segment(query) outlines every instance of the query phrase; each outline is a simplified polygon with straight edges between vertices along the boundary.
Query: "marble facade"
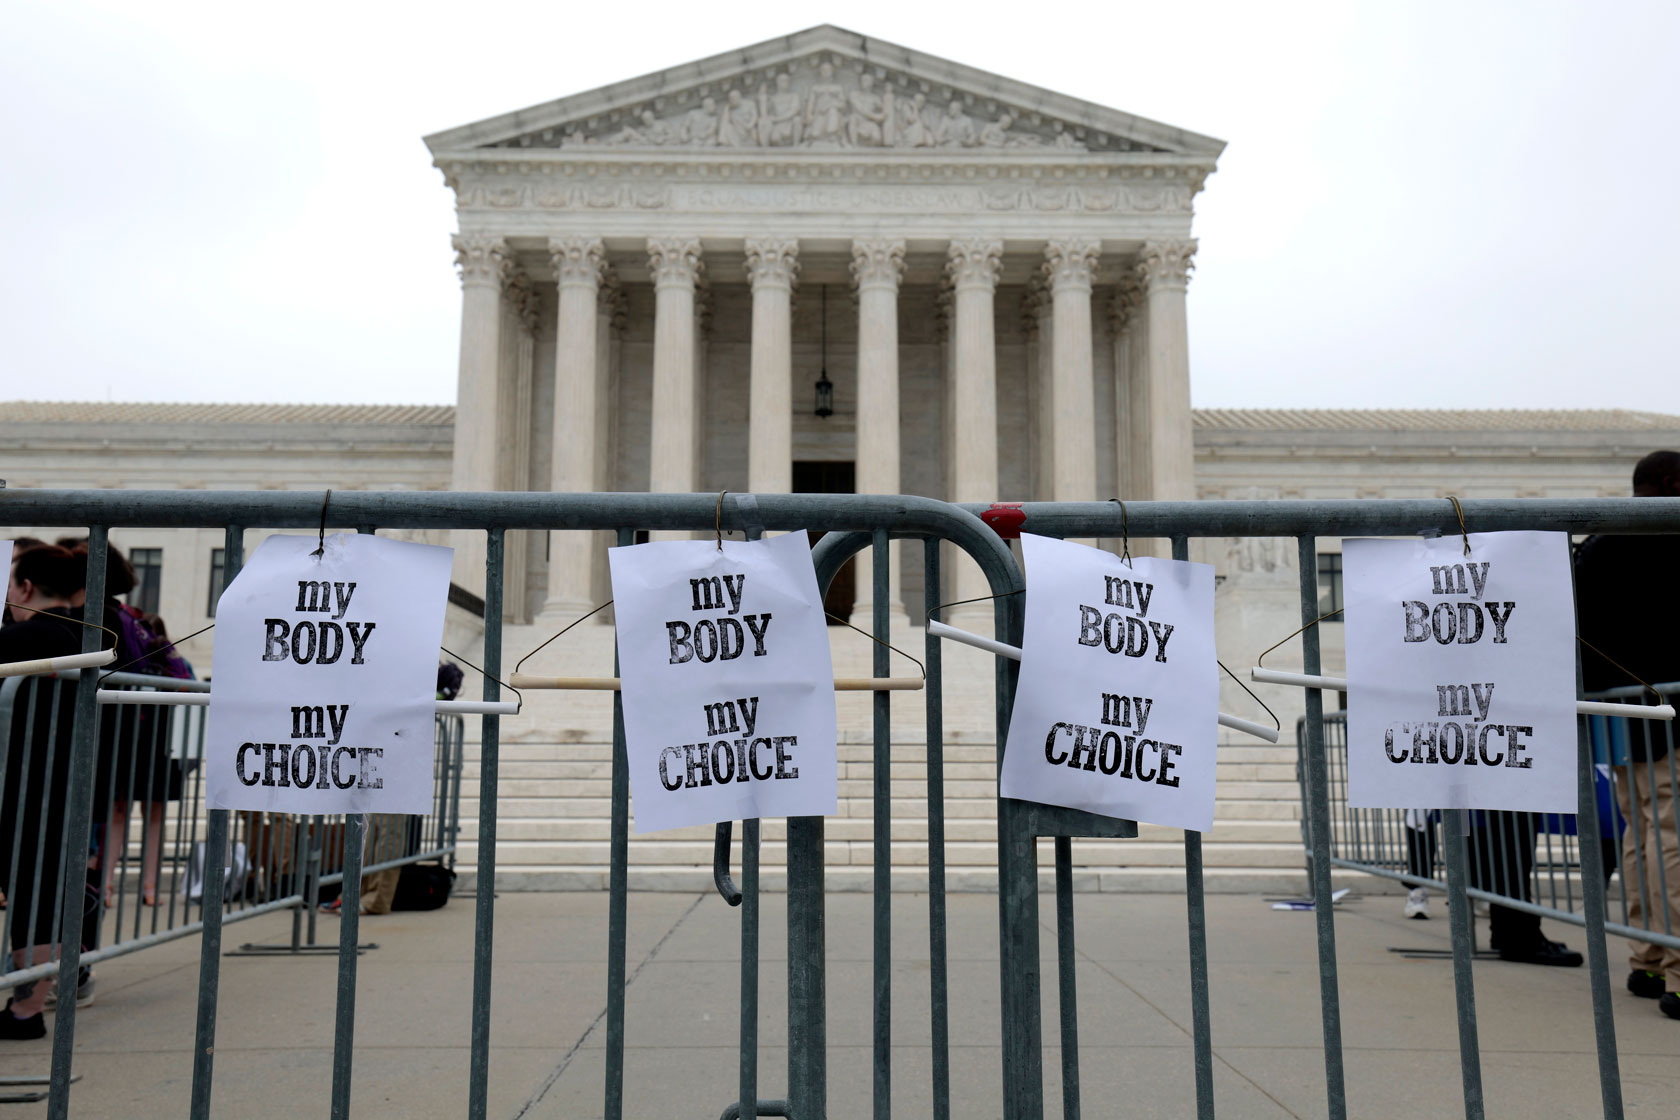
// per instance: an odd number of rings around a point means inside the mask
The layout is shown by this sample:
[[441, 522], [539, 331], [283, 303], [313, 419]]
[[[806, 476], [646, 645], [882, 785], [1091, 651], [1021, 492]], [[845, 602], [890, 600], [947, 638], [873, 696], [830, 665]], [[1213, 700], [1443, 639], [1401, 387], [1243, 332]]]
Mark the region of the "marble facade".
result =
[[[1194, 491], [1185, 295], [1193, 260], [1192, 203], [1223, 147], [1221, 142], [827, 26], [427, 137], [457, 203], [456, 250], [463, 288], [454, 488], [788, 492], [795, 462], [853, 461], [859, 492], [910, 493], [977, 502], [1005, 492], [1038, 498], [1187, 497]], [[514, 559], [510, 619], [561, 618], [602, 600], [601, 543], [556, 533], [549, 542], [527, 541]], [[839, 403], [835, 417], [812, 421], [818, 366], [831, 374]], [[957, 561], [949, 598], [983, 594], [979, 570]], [[463, 540], [457, 580], [479, 580], [480, 545]], [[893, 571], [895, 608], [919, 588], [915, 571]]]

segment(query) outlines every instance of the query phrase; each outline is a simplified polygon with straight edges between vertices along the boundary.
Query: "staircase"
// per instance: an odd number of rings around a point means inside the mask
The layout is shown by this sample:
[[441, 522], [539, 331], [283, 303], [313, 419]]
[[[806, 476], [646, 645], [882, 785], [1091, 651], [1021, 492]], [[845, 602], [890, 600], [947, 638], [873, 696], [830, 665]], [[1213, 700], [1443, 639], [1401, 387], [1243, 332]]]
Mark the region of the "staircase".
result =
[[[498, 887], [513, 890], [603, 890], [608, 885], [611, 773], [611, 693], [527, 692], [520, 716], [503, 718], [498, 825]], [[1219, 746], [1216, 825], [1204, 839], [1204, 881], [1208, 891], [1302, 893], [1306, 887], [1294, 745], [1271, 746], [1245, 737]], [[943, 651], [945, 682], [945, 854], [948, 890], [996, 889], [996, 738], [992, 655], [947, 643]], [[826, 889], [866, 891], [873, 888], [873, 774], [870, 696], [844, 693], [837, 698], [840, 727], [839, 813], [825, 822]], [[892, 837], [894, 890], [926, 891], [929, 859], [924, 693], [892, 693]], [[1183, 832], [1144, 824], [1135, 840], [1074, 840], [1076, 891], [1178, 891], [1183, 889]], [[639, 890], [695, 891], [710, 889], [714, 829], [705, 826], [630, 837], [629, 887]], [[612, 673], [612, 628], [587, 622], [525, 664], [526, 673], [603, 677]], [[472, 874], [480, 793], [479, 721], [469, 718], [462, 795], [461, 871]], [[768, 890], [785, 886], [786, 822], [766, 819], [762, 832], [761, 881]], [[870, 642], [848, 629], [830, 628], [836, 675], [869, 676]], [[506, 669], [555, 631], [553, 627], [507, 627], [503, 644]], [[921, 657], [923, 632], [904, 622], [893, 629], [893, 645]], [[1047, 884], [1053, 871], [1051, 841], [1040, 841], [1040, 875]], [[916, 668], [894, 654], [892, 675], [915, 675]], [[732, 867], [739, 870], [739, 834]]]

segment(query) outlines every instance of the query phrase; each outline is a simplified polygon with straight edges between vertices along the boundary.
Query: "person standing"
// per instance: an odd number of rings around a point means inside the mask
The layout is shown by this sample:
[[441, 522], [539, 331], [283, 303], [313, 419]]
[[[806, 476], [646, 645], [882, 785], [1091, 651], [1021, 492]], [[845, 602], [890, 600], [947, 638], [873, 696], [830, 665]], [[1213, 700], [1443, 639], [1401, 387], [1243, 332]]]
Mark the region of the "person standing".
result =
[[[1578, 547], [1574, 566], [1583, 685], [1588, 692], [1645, 682], [1654, 686], [1680, 680], [1680, 535], [1592, 535]], [[1630, 720], [1627, 765], [1614, 765], [1616, 802], [1625, 821], [1620, 866], [1630, 925], [1680, 935], [1680, 835], [1676, 829], [1676, 762], [1669, 749], [1670, 728], [1654, 720]], [[1639, 997], [1657, 999], [1661, 1012], [1680, 1020], [1680, 950], [1631, 939], [1627, 988]], [[1658, 450], [1643, 457], [1632, 471], [1633, 497], [1680, 498], [1680, 451]]]
[[[71, 682], [39, 678], [25, 684], [33, 689], [29, 719], [16, 712], [7, 748], [0, 818], [0, 874], [9, 874], [8, 920], [14, 968], [43, 963], [58, 949], [58, 885], [64, 874], [63, 852], [87, 845], [66, 844], [65, 829], [72, 755], [76, 689]], [[11, 564], [6, 599], [16, 621], [0, 628], [0, 663], [71, 655], [81, 651], [82, 631], [70, 599], [82, 586], [85, 564], [62, 547], [44, 546], [22, 552]], [[44, 1011], [50, 983], [34, 982], [18, 986], [0, 1014], [0, 1039], [39, 1039], [47, 1034]]]

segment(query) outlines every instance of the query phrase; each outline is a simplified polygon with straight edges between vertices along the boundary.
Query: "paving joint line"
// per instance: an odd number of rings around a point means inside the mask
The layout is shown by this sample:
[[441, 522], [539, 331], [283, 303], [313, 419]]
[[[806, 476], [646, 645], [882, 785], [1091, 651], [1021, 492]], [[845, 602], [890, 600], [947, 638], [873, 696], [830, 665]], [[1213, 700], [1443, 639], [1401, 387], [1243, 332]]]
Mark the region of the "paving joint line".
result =
[[[574, 1043], [551, 1073], [546, 1077], [533, 1094], [513, 1116], [511, 1120], [523, 1120], [542, 1100], [557, 1082], [578, 1052], [605, 1019], [608, 1009], [605, 1005], [595, 1018]], [[710, 892], [704, 892], [696, 895], [692, 903], [675, 921], [626, 979], [624, 989], [625, 995], [644, 969], [660, 952], [682, 924], [688, 919]]]

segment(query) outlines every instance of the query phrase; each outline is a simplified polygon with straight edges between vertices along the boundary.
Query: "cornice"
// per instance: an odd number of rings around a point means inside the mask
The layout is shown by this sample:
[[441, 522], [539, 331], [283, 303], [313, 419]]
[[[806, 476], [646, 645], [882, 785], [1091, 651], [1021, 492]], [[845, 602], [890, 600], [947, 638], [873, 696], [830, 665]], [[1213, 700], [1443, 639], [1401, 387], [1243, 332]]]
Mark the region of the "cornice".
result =
[[1224, 148], [1223, 141], [1032, 85], [829, 25], [825, 25], [429, 135], [424, 140], [434, 153], [485, 147], [582, 122], [631, 110], [639, 104], [660, 98], [721, 96], [728, 82], [761, 82], [772, 69], [829, 55], [832, 61], [869, 70], [881, 78], [893, 70], [935, 90], [942, 87], [982, 101], [992, 101], [1063, 120], [1074, 127], [1119, 136], [1159, 148], [1216, 158]]

